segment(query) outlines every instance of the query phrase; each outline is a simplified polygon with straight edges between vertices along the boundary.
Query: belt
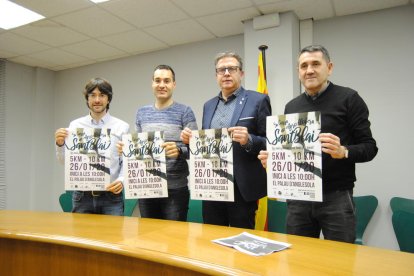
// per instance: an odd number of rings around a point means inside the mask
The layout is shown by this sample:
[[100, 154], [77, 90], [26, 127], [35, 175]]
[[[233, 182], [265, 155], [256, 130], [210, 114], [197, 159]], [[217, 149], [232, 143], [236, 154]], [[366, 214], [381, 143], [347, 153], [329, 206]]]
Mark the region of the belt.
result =
[[351, 188], [349, 189], [343, 189], [339, 190], [339, 189], [327, 191], [323, 192], [324, 196], [326, 194], [330, 194], [334, 193], [347, 191], [349, 192], [353, 192], [353, 189]]
[[84, 195], [88, 195], [94, 197], [98, 197], [106, 193], [108, 191], [84, 191]]

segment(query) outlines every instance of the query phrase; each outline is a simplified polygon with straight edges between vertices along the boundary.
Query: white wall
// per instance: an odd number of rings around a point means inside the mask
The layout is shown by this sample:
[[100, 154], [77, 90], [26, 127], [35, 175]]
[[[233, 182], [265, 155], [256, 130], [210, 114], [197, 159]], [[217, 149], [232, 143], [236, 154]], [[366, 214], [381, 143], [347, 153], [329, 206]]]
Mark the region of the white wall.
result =
[[[138, 106], [154, 102], [150, 86], [153, 67], [161, 63], [169, 64], [176, 70], [177, 78], [176, 100], [192, 106], [200, 125], [203, 103], [219, 92], [215, 82], [213, 60], [216, 53], [227, 50], [234, 50], [242, 55], [255, 41], [245, 42], [242, 35], [171, 48], [166, 50], [55, 73], [8, 62], [6, 66], [6, 102], [7, 145], [6, 158], [8, 191], [7, 209], [51, 210], [56, 211], [60, 210], [57, 199], [63, 188], [63, 168], [54, 158], [54, 130], [59, 127], [66, 127], [72, 119], [85, 115], [88, 111], [81, 93], [85, 83], [91, 78], [97, 76], [105, 77], [112, 83], [114, 90], [114, 99], [109, 112], [127, 121], [133, 129], [135, 111]], [[358, 90], [369, 106], [371, 114], [372, 129], [379, 146], [379, 154], [372, 162], [357, 165], [357, 180], [355, 194], [374, 194], [380, 199], [380, 206], [368, 228], [364, 238], [367, 245], [394, 249], [398, 248], [392, 228], [388, 199], [396, 195], [414, 198], [410, 170], [413, 134], [409, 122], [414, 116], [411, 105], [414, 97], [412, 92], [413, 60], [411, 53], [414, 45], [414, 5], [399, 8], [313, 22], [314, 42], [325, 45], [331, 53], [335, 66], [332, 81]], [[250, 66], [256, 66], [257, 59], [247, 52], [250, 74], [256, 73]], [[277, 93], [272, 93], [272, 86], [269, 82], [269, 89], [272, 102], [285, 101], [279, 99]], [[275, 54], [269, 51], [279, 51], [273, 47], [268, 50], [268, 58]], [[246, 88], [252, 88], [252, 81], [246, 81]], [[296, 47], [297, 42], [284, 42]], [[275, 84], [278, 80], [277, 73], [273, 80]], [[269, 58], [268, 64], [276, 61]], [[287, 68], [292, 68], [292, 64], [286, 64]], [[258, 39], [257, 44], [263, 43]]]
[[283, 114], [285, 104], [294, 97], [299, 95], [300, 87], [300, 83], [296, 71], [296, 61], [299, 50], [299, 20], [293, 12], [280, 14], [280, 25], [275, 27], [265, 29], [255, 30], [252, 21], [245, 22], [244, 36], [245, 48], [245, 82], [247, 87], [256, 89], [257, 83], [257, 71], [258, 57], [259, 51], [257, 47], [264, 44], [268, 46], [266, 53], [266, 71], [268, 91], [271, 101], [273, 115]]
[[6, 67], [6, 166], [7, 199], [6, 203], [7, 209], [25, 209], [50, 210], [56, 200], [51, 194], [53, 190], [53, 177], [54, 173], [52, 161], [54, 157], [54, 152], [51, 146], [54, 132], [52, 128], [54, 115], [53, 102], [54, 73], [48, 70], [38, 69], [7, 62]]
[[160, 64], [167, 64], [173, 67], [176, 74], [177, 85], [174, 94], [175, 100], [191, 106], [197, 114], [197, 118], [201, 123], [202, 107], [205, 101], [217, 94], [219, 90], [215, 80], [214, 58], [217, 53], [228, 50], [236, 51], [243, 55], [243, 35], [230, 37], [175, 47], [169, 49], [89, 66], [57, 72], [56, 108], [57, 114], [55, 122], [57, 126], [68, 124], [70, 119], [87, 113], [85, 101], [81, 93], [85, 84], [90, 78], [98, 76], [106, 78], [111, 82], [114, 92], [114, 98], [109, 111], [115, 116], [118, 116], [134, 126], [135, 113], [138, 106], [155, 102], [151, 87], [151, 80], [154, 67]]

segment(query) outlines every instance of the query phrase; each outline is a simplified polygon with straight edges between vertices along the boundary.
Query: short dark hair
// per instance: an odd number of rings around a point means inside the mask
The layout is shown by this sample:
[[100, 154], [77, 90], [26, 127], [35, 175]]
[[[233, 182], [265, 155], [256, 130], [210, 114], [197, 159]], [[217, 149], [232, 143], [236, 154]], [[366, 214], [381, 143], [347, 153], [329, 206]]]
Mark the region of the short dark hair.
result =
[[217, 64], [219, 61], [220, 60], [227, 57], [234, 58], [238, 61], [239, 65], [240, 72], [241, 71], [243, 71], [243, 63], [242, 59], [237, 53], [233, 52], [224, 52], [216, 55], [215, 60], [215, 66], [216, 68]]
[[324, 46], [318, 45], [310, 45], [305, 47], [300, 51], [299, 56], [306, 52], [311, 52], [309, 53], [316, 52], [322, 52], [323, 56], [323, 57], [326, 61], [328, 64], [330, 61], [330, 56], [328, 51]]
[[89, 95], [97, 88], [103, 94], [107, 95], [109, 100], [108, 104], [106, 108], [108, 111], [109, 107], [109, 103], [111, 102], [113, 94], [111, 84], [106, 80], [102, 78], [97, 77], [90, 80], [89, 80], [85, 86], [83, 93], [85, 97], [86, 101], [88, 101]]
[[153, 71], [154, 73], [157, 70], [167, 70], [171, 71], [174, 83], [175, 81], [175, 73], [171, 66], [162, 64], [157, 66], [156, 66]]

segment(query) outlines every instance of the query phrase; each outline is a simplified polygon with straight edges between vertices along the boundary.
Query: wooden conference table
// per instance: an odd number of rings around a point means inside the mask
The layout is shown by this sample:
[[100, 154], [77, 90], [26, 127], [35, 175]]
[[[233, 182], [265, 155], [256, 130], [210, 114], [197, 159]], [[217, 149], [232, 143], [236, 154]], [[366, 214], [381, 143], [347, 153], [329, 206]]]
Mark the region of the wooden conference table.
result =
[[[165, 275], [371, 275], [414, 275], [414, 254], [363, 246], [275, 233], [192, 223], [125, 217], [63, 213], [2, 210], [0, 214], [0, 275], [69, 275], [73, 276], [86, 275]], [[290, 249], [259, 257], [251, 256], [230, 248], [211, 242], [211, 240], [240, 234], [244, 231], [267, 238], [293, 244]]]

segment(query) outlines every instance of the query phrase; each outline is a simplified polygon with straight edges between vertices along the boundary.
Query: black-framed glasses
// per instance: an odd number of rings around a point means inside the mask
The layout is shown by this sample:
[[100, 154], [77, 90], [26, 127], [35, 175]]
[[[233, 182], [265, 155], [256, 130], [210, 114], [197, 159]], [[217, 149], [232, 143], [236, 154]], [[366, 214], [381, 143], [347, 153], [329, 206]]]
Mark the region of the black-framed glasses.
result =
[[239, 66], [230, 66], [228, 67], [224, 67], [216, 68], [216, 73], [220, 75], [224, 75], [226, 72], [227, 70], [229, 73], [230, 74], [236, 73], [239, 68]]

